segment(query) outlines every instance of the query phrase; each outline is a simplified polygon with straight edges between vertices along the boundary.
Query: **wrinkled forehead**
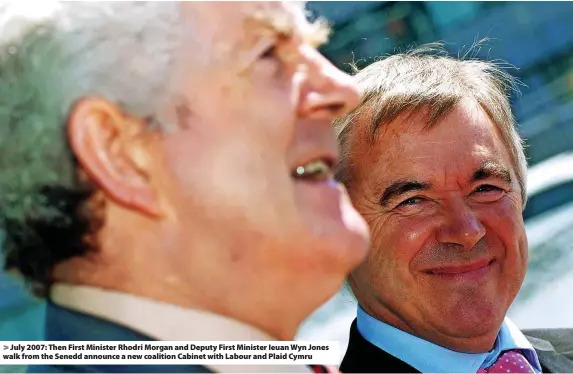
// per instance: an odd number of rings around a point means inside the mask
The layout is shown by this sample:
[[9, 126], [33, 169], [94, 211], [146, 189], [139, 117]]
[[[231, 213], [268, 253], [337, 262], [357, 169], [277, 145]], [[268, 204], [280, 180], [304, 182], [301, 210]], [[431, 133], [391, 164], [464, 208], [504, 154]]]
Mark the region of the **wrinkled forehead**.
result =
[[229, 50], [238, 50], [252, 46], [265, 32], [295, 32], [303, 35], [310, 26], [305, 15], [303, 2], [282, 1], [264, 2], [217, 2], [182, 2], [182, 14], [185, 23], [192, 25], [194, 37], [199, 43]]

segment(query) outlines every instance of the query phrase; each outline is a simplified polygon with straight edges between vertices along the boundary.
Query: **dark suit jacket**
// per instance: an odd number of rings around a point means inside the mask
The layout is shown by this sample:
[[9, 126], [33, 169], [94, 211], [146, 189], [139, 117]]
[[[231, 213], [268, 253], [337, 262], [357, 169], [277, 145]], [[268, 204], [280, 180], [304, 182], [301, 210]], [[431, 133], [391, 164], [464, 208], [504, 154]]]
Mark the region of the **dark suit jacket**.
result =
[[[351, 327], [349, 345], [340, 367], [340, 371], [348, 373], [420, 373], [415, 368], [375, 346], [362, 337], [357, 328], [355, 319]], [[523, 333], [535, 348], [544, 373], [573, 373], [573, 329], [549, 329], [547, 330], [524, 330]]]
[[[116, 324], [99, 318], [60, 307], [49, 302], [46, 309], [45, 340], [50, 341], [151, 341], [152, 339], [139, 333]], [[59, 365], [55, 366], [29, 366], [28, 372], [35, 373], [88, 372], [125, 373], [212, 373], [206, 367], [194, 365], [75, 365]]]

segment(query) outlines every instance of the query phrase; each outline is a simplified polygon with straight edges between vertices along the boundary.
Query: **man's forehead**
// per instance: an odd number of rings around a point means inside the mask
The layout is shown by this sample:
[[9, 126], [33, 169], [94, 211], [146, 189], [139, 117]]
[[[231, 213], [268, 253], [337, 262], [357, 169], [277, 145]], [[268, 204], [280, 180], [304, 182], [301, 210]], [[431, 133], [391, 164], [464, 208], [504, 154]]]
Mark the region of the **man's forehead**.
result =
[[463, 122], [454, 117], [439, 121], [435, 126], [428, 128], [420, 112], [408, 115], [405, 114], [396, 120], [384, 126], [377, 134], [372, 135], [369, 121], [358, 121], [358, 135], [352, 140], [350, 153], [354, 163], [360, 165], [363, 170], [380, 170], [381, 176], [374, 176], [378, 178], [394, 174], [401, 178], [405, 176], [399, 172], [408, 169], [415, 173], [430, 174], [431, 170], [437, 169], [441, 170], [445, 167], [463, 164], [467, 166], [463, 172], [472, 173], [484, 162], [493, 160], [508, 165], [510, 158], [496, 126], [489, 119], [472, 122]]
[[192, 23], [195, 29], [205, 37], [214, 36], [231, 39], [249, 33], [250, 29], [265, 26], [272, 29], [303, 28], [308, 25], [304, 12], [304, 3], [298, 2], [285, 2], [281, 1], [269, 2], [240, 2], [183, 2], [183, 13], [186, 20]]

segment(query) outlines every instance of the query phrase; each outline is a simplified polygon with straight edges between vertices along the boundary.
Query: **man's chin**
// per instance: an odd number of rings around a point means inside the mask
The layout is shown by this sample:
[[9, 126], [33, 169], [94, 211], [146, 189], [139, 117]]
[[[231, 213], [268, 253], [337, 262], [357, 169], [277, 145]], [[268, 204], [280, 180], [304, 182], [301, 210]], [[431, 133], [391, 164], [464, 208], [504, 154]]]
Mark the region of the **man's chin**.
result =
[[342, 275], [345, 277], [365, 260], [369, 252], [370, 245], [368, 231], [361, 230], [359, 227], [349, 227], [342, 225], [336, 229], [330, 228], [329, 233], [320, 238], [316, 238], [320, 241], [321, 252], [321, 256], [323, 263], [330, 263], [331, 270], [339, 269]]
[[363, 243], [365, 248], [370, 248], [370, 231], [368, 226], [366, 222], [362, 216], [361, 216], [350, 202], [350, 200], [340, 202], [341, 206], [342, 220], [347, 230], [362, 238]]
[[308, 235], [312, 237], [314, 252], [320, 252], [323, 263], [330, 263], [338, 269], [342, 268], [349, 272], [366, 259], [370, 246], [370, 236], [368, 226], [360, 214], [354, 208], [344, 188], [336, 183], [325, 188], [299, 183], [296, 188], [297, 206], [302, 218], [302, 222]]
[[350, 249], [356, 257], [356, 262], [352, 269], [362, 263], [367, 257], [369, 253], [371, 245], [371, 240], [369, 227], [364, 219], [356, 210], [349, 200], [341, 202], [342, 208], [342, 219], [346, 230], [353, 238], [353, 242]]
[[447, 311], [441, 315], [443, 321], [441, 330], [449, 336], [465, 339], [472, 339], [479, 336], [486, 336], [490, 335], [495, 337], [499, 331], [504, 319], [505, 313], [501, 313], [497, 310], [490, 309], [488, 310], [479, 308], [479, 302], [474, 305], [469, 305], [465, 310]]

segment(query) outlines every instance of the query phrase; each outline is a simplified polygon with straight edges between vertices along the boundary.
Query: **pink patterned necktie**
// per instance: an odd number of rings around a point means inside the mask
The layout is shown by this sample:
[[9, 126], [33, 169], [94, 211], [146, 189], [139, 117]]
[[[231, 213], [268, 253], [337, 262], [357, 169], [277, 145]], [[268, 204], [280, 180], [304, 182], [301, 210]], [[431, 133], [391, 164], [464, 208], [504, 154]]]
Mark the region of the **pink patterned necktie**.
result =
[[479, 369], [476, 373], [535, 373], [534, 369], [529, 363], [525, 357], [517, 350], [512, 350], [503, 352], [494, 364], [486, 369]]
[[322, 373], [327, 374], [342, 374], [338, 370], [330, 366], [318, 365], [310, 365], [311, 370], [315, 373], [320, 374]]

